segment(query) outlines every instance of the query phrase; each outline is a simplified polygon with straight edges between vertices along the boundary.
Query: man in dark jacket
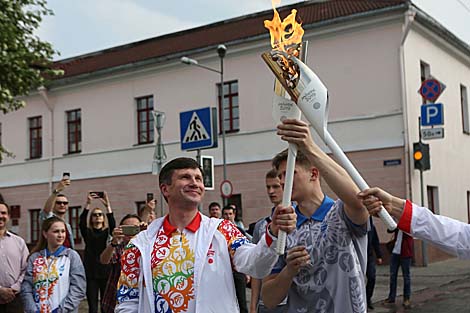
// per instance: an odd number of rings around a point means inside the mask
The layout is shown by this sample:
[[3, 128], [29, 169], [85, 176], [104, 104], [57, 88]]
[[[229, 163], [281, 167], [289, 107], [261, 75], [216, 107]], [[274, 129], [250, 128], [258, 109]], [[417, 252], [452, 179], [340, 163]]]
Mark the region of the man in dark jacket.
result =
[[380, 248], [380, 244], [376, 229], [373, 223], [372, 217], [370, 217], [370, 229], [367, 234], [368, 238], [367, 253], [368, 254], [367, 261], [366, 275], [367, 279], [366, 290], [367, 301], [367, 305], [369, 309], [373, 310], [374, 308], [371, 301], [373, 294], [376, 281], [376, 264], [382, 264], [382, 254]]

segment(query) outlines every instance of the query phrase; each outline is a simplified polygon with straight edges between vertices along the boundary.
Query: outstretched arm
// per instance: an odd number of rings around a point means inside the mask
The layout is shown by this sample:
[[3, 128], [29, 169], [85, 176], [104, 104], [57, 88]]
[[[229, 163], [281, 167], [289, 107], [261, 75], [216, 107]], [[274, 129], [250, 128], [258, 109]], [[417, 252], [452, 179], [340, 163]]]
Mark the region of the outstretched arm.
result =
[[369, 214], [357, 197], [357, 194], [360, 190], [346, 171], [315, 144], [312, 138], [308, 124], [302, 121], [293, 119], [285, 119], [282, 124], [278, 125], [278, 135], [287, 142], [296, 144], [300, 150], [304, 153], [309, 160], [318, 170], [329, 186], [344, 203], [344, 209], [347, 216], [354, 224], [361, 225], [366, 224]]
[[381, 205], [393, 216], [399, 219], [398, 228], [403, 231], [419, 239], [427, 241], [446, 251], [463, 259], [470, 259], [470, 225], [448, 217], [433, 214], [429, 209], [417, 205], [407, 200], [401, 199], [390, 194], [379, 188], [372, 188], [357, 194], [372, 215], [377, 214]]
[[49, 214], [53, 210], [55, 203], [56, 198], [58, 194], [62, 191], [68, 186], [70, 185], [70, 179], [62, 179], [55, 188], [51, 194], [46, 201], [43, 210], [45, 214]]

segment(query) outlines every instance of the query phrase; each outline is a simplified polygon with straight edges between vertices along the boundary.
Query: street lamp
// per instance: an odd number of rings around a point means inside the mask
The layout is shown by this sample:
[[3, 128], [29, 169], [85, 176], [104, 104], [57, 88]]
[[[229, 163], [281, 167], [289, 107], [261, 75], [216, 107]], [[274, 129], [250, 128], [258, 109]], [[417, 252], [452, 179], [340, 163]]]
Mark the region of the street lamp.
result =
[[[156, 110], [152, 112], [154, 119], [154, 126], [156, 130], [158, 138], [157, 139], [157, 145], [156, 143], [154, 154], [152, 166], [152, 174], [159, 175], [162, 165], [167, 158], [164, 146], [162, 142], [161, 133], [163, 127], [165, 123], [166, 117], [164, 112]], [[160, 204], [161, 216], [163, 216], [163, 196], [160, 190]]]
[[[219, 56], [220, 60], [220, 70], [215, 69], [204, 65], [199, 64], [197, 60], [186, 57], [185, 56], [181, 58], [181, 62], [185, 64], [199, 67], [220, 74], [220, 89], [221, 109], [222, 111], [220, 115], [222, 120], [221, 125], [222, 138], [223, 168], [223, 177], [224, 181], [227, 180], [226, 163], [226, 150], [225, 133], [224, 112], [223, 108], [224, 96], [224, 89], [223, 66], [223, 60], [226, 54], [227, 48], [225, 45], [221, 44], [217, 48], [217, 52]], [[227, 205], [227, 199], [223, 198], [224, 206]]]

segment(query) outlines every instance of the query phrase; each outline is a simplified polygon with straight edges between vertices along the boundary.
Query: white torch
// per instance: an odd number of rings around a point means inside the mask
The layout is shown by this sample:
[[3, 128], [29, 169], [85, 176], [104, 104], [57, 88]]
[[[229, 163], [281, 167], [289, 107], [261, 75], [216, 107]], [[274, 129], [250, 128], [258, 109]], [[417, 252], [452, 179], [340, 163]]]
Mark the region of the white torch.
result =
[[[328, 102], [328, 94], [327, 89], [315, 73], [311, 69], [298, 59], [276, 51], [277, 55], [272, 52], [262, 54], [263, 61], [264, 60], [296, 104], [324, 142], [330, 149], [342, 167], [346, 170], [358, 187], [363, 190], [370, 188], [365, 181], [327, 130]], [[382, 207], [379, 216], [390, 231], [396, 229], [396, 223], [385, 209]], [[283, 55], [285, 59], [288, 59], [291, 66], [290, 70], [296, 73], [288, 78], [282, 65], [286, 63], [278, 62], [278, 58], [279, 54]]]
[[[275, 81], [275, 88], [274, 86], [275, 95], [273, 101], [273, 118], [276, 123], [282, 122], [285, 118], [292, 119], [296, 119], [300, 120], [302, 113], [294, 101], [290, 100], [290, 97], [286, 94], [285, 90], [277, 78]], [[288, 155], [286, 163], [286, 172], [284, 176], [283, 194], [282, 207], [287, 207], [291, 205], [291, 197], [293, 185], [293, 179], [295, 168], [295, 163], [298, 149], [296, 144], [290, 143], [288, 145]], [[286, 241], [287, 234], [283, 231], [279, 231], [276, 249], [277, 254], [283, 255], [285, 251]], [[304, 41], [300, 46], [300, 57], [305, 63], [307, 52], [308, 42]]]

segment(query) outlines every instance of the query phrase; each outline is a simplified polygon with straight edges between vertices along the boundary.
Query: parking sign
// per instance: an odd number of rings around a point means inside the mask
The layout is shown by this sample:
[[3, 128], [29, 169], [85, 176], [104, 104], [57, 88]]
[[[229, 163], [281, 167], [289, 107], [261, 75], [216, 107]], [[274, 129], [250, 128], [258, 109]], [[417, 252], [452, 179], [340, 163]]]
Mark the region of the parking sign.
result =
[[428, 126], [443, 125], [444, 123], [443, 108], [443, 104], [441, 103], [435, 103], [433, 104], [425, 104], [421, 106], [421, 125], [424, 126]]

